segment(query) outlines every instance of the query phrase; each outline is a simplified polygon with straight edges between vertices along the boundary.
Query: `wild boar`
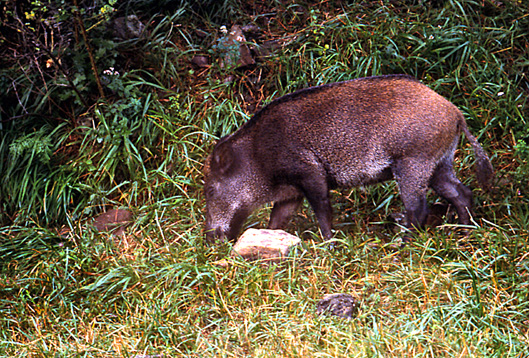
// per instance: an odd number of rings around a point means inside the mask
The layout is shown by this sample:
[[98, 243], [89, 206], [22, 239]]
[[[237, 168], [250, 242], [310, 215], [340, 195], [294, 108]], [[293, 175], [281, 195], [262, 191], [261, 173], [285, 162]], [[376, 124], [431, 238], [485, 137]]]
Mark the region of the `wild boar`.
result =
[[268, 228], [276, 229], [285, 227], [305, 196], [313, 209], [324, 239], [332, 238], [331, 223], [332, 211], [328, 190], [338, 187], [352, 187], [377, 183], [392, 179], [396, 179], [406, 212], [407, 224], [410, 228], [420, 228], [425, 222], [427, 215], [426, 193], [429, 187], [455, 207], [460, 224], [469, 225], [472, 205], [472, 191], [458, 180], [453, 169], [453, 157], [462, 131], [475, 152], [478, 182], [487, 188], [494, 173], [488, 156], [468, 129], [462, 113], [450, 102], [412, 77], [404, 75], [390, 75], [364, 78], [303, 89], [275, 100], [260, 110], [236, 132], [221, 139], [206, 160], [204, 170], [206, 209], [206, 238], [220, 237], [232, 240], [236, 238], [245, 220], [252, 211], [265, 203], [273, 202]]

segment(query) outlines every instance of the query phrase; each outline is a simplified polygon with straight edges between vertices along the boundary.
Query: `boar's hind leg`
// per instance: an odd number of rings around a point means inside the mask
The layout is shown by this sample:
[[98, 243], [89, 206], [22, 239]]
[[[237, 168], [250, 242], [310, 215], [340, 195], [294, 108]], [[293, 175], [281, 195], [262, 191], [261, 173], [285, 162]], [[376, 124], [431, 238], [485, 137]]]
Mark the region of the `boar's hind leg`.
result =
[[446, 161], [442, 161], [437, 167], [430, 181], [430, 186], [442, 197], [454, 206], [458, 214], [458, 218], [461, 225], [470, 225], [470, 215], [472, 204], [472, 191], [458, 180], [453, 170], [452, 164]]
[[278, 201], [275, 202], [270, 216], [270, 220], [268, 226], [269, 229], [279, 229], [285, 227], [290, 220], [292, 216], [296, 211], [300, 205], [304, 197], [300, 194], [296, 196]]

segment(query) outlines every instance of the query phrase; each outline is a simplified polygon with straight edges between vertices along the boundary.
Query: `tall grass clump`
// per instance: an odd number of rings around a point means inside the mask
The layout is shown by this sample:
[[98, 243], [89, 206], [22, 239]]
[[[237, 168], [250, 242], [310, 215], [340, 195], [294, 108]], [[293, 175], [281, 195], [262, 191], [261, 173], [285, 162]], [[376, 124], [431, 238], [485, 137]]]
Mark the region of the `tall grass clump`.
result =
[[[237, 1], [157, 2], [146, 0], [123, 3], [113, 1], [37, 2], [28, 0], [6, 5], [1, 15], [0, 55], [0, 173], [0, 356], [219, 357], [526, 357], [529, 340], [529, 227], [529, 216], [526, 179], [529, 168], [527, 51], [528, 5], [519, 1], [470, 0], [369, 2], [351, 1], [250, 3]], [[497, 169], [492, 192], [478, 189], [472, 170], [473, 153], [464, 139], [456, 154], [456, 172], [475, 194], [475, 218], [467, 235], [462, 235], [449, 207], [439, 214], [438, 226], [424, 228], [404, 249], [395, 249], [402, 234], [397, 221], [402, 210], [397, 187], [390, 182], [373, 187], [333, 191], [337, 249], [331, 250], [322, 242], [310, 207], [305, 203], [286, 230], [303, 238], [282, 264], [268, 265], [229, 257], [232, 243], [206, 244], [203, 240], [202, 164], [217, 139], [234, 131], [258, 109], [280, 96], [305, 87], [367, 76], [397, 73], [413, 75], [457, 105]], [[316, 304], [326, 293], [349, 293], [359, 302], [359, 314], [351, 320], [316, 314]], [[242, 67], [225, 59], [224, 44], [233, 24], [244, 28], [245, 43], [256, 63]], [[95, 229], [92, 218], [112, 208], [126, 208], [134, 217], [121, 235]], [[145, 27], [141, 37], [118, 39], [112, 31], [115, 19], [134, 14]], [[247, 226], [264, 228], [269, 212], [268, 206], [250, 216]], [[431, 194], [430, 203], [443, 208], [442, 201]]]

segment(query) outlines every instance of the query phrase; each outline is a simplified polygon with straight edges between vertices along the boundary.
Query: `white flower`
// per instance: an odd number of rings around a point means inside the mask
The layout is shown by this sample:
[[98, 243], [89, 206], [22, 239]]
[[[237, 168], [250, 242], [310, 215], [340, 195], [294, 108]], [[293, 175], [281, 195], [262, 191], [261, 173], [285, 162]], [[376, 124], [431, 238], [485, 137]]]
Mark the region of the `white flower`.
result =
[[119, 72], [114, 70], [114, 67], [110, 67], [108, 70], [104, 70], [103, 73], [104, 74], [106, 75], [119, 76]]

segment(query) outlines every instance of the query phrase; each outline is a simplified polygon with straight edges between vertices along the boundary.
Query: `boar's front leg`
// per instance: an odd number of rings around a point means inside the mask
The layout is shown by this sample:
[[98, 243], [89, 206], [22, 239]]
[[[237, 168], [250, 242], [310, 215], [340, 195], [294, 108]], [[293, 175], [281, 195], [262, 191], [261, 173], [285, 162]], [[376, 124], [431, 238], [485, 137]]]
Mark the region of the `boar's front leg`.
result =
[[311, 175], [301, 183], [301, 189], [311, 206], [318, 221], [322, 235], [325, 240], [328, 240], [332, 238], [332, 211], [327, 182], [323, 175], [319, 176], [315, 175], [315, 173], [311, 173]]
[[407, 183], [400, 185], [401, 197], [405, 207], [408, 228], [413, 229], [418, 229], [424, 227], [428, 212], [426, 197], [426, 185], [419, 185], [411, 187]]
[[297, 210], [301, 203], [303, 199], [302, 193], [298, 193], [298, 195], [291, 197], [282, 199], [275, 202], [270, 216], [270, 220], [268, 226], [269, 229], [280, 229], [285, 227], [288, 223], [293, 215]]
[[400, 191], [400, 195], [406, 211], [407, 225], [409, 229], [417, 229], [423, 227], [426, 221], [428, 211], [426, 197], [428, 186], [428, 179], [430, 176], [430, 165], [424, 161], [414, 160], [408, 158], [400, 161], [392, 169], [394, 176], [397, 180]]

